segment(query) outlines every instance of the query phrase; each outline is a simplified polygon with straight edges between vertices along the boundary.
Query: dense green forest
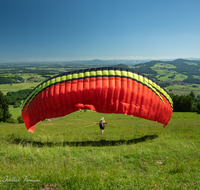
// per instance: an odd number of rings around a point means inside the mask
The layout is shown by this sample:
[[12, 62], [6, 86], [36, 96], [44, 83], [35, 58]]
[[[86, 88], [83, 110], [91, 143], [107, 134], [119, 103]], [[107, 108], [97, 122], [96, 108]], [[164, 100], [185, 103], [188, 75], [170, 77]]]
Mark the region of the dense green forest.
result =
[[183, 82], [189, 83], [200, 84], [200, 79], [197, 79], [192, 76], [193, 75], [188, 75], [188, 78], [183, 80]]
[[7, 95], [9, 105], [13, 105], [13, 107], [20, 107], [21, 103], [31, 91], [33, 89], [24, 89], [26, 90], [21, 90], [14, 92], [15, 91], [11, 92], [8, 92]]
[[8, 122], [12, 115], [10, 114], [9, 109], [9, 105], [7, 97], [0, 91], [0, 122]]
[[[150, 61], [150, 62], [138, 64], [133, 67], [134, 70], [140, 73], [149, 74], [153, 74], [153, 76], [157, 74], [157, 72], [153, 70], [152, 70], [151, 66], [152, 68], [156, 62], [157, 64], [157, 61]], [[158, 62], [159, 64], [159, 61]]]
[[175, 95], [171, 93], [170, 94], [171, 97], [173, 102], [173, 111], [176, 112], [196, 112], [200, 113], [200, 99], [199, 97], [195, 97], [194, 93], [192, 92], [188, 95]]
[[21, 77], [19, 76], [15, 76], [13, 77], [0, 77], [0, 84], [8, 84], [20, 82], [23, 82], [25, 80]]

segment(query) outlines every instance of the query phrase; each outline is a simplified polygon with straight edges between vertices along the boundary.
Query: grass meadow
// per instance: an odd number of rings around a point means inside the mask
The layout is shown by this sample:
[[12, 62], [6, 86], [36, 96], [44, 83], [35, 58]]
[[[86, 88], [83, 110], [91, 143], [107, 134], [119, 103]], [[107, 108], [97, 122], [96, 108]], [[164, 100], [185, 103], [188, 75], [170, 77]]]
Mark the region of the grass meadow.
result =
[[[93, 189], [177, 189], [200, 189], [200, 115], [195, 113], [174, 113], [167, 127], [163, 128], [162, 124], [130, 116], [118, 114], [102, 114], [88, 110], [86, 111], [78, 111], [64, 117], [45, 121], [36, 124], [35, 132], [31, 133], [27, 131], [24, 124], [12, 124], [0, 123], [0, 156], [1, 160], [0, 169], [0, 185], [1, 189], [38, 189], [42, 190], [55, 189]], [[103, 136], [100, 133], [100, 129], [96, 124], [103, 115], [107, 123]]]
[[16, 118], [21, 115], [21, 108], [20, 107], [16, 108], [15, 108], [11, 105], [9, 105], [9, 111], [14, 119], [18, 119]]
[[[195, 95], [200, 95], [200, 85], [198, 84], [188, 84], [186, 85], [179, 85], [167, 86], [166, 89], [168, 92], [179, 95], [188, 95], [192, 90]], [[198, 87], [193, 87], [194, 85]]]
[[0, 91], [5, 95], [8, 93], [6, 92], [15, 91], [23, 90], [27, 89], [32, 88], [32, 89], [38, 85], [39, 83], [40, 85], [40, 82], [37, 82], [33, 83], [15, 83], [11, 85], [9, 84], [0, 84]]

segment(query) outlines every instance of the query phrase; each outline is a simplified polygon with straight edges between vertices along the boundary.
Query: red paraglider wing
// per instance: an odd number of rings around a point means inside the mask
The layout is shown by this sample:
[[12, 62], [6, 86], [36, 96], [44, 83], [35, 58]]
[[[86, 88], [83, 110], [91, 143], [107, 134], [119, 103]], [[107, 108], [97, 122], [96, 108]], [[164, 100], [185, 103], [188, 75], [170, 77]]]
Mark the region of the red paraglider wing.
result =
[[133, 70], [118, 68], [107, 67], [101, 68], [80, 70], [72, 72], [68, 72], [51, 78], [38, 85], [26, 98], [23, 105], [22, 116], [26, 126], [27, 130], [36, 124], [37, 122], [42, 121], [47, 118], [60, 117], [81, 109], [90, 109], [98, 112], [107, 113], [121, 113], [151, 120], [167, 125], [172, 115], [173, 107], [173, 103], [167, 92], [149, 78], [133, 71]]

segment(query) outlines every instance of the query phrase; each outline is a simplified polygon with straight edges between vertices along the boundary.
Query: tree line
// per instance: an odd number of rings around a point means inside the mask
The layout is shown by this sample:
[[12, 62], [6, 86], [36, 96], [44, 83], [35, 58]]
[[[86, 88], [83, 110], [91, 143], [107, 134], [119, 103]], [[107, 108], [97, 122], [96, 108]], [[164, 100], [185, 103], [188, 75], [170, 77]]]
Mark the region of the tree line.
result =
[[0, 91], [0, 122], [15, 123], [23, 123], [22, 115], [21, 117], [20, 115], [17, 119], [13, 119], [12, 115], [9, 111], [9, 106], [8, 99], [6, 95], [2, 95], [4, 94]]
[[198, 78], [194, 78], [192, 75], [188, 75], [188, 78], [183, 80], [183, 82], [196, 84], [200, 84], [200, 80]]
[[21, 90], [14, 92], [15, 91], [11, 92], [7, 92], [7, 96], [9, 105], [13, 105], [14, 108], [20, 107], [21, 103], [27, 96], [31, 91], [33, 89], [24, 89], [26, 90]]
[[13, 77], [0, 77], [0, 84], [6, 84], [17, 83], [15, 82], [20, 81], [21, 82], [25, 80], [21, 77], [19, 76], [15, 76]]
[[173, 103], [173, 111], [176, 112], [196, 112], [200, 113], [200, 100], [199, 96], [195, 97], [194, 93], [192, 92], [188, 95], [175, 95], [171, 93], [169, 94], [172, 99]]

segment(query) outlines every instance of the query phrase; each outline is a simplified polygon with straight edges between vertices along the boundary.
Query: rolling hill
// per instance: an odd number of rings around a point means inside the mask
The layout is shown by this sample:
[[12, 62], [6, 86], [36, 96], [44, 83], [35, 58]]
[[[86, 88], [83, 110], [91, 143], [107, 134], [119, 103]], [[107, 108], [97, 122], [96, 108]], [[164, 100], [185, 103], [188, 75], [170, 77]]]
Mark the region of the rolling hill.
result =
[[133, 66], [129, 67], [136, 71], [144, 74], [147, 75], [152, 78], [157, 82], [162, 81], [182, 81], [188, 83], [200, 84], [200, 61], [195, 60], [177, 59], [176, 60], [170, 61], [157, 61], [159, 60], [143, 63], [137, 64]]

